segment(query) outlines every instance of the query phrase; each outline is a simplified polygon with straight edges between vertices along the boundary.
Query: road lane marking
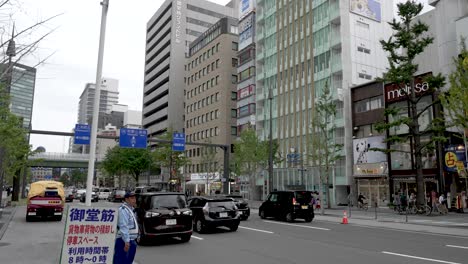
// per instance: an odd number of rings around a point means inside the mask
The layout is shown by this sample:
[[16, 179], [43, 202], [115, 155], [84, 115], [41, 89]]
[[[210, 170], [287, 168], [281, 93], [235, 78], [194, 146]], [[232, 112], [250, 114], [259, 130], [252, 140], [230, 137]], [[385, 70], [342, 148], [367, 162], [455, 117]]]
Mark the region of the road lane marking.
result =
[[330, 229], [326, 228], [315, 227], [311, 226], [302, 225], [292, 224], [276, 222], [272, 221], [264, 220], [263, 222], [276, 224], [283, 225], [299, 227], [307, 228], [312, 229], [322, 230], [326, 231], [330, 231]]
[[204, 240], [204, 238], [199, 237], [192, 235], [191, 237], [196, 239], [199, 240]]
[[464, 246], [450, 245], [446, 245], [447, 247], [458, 248], [464, 249], [468, 249], [468, 247]]
[[399, 256], [403, 257], [416, 259], [429, 261], [434, 262], [449, 264], [462, 264], [460, 263], [447, 261], [434, 259], [420, 257], [408, 255], [396, 253], [384, 251], [381, 252], [384, 254]]
[[271, 234], [274, 234], [274, 232], [265, 230], [250, 228], [249, 227], [239, 226], [239, 228], [250, 230], [260, 232]]

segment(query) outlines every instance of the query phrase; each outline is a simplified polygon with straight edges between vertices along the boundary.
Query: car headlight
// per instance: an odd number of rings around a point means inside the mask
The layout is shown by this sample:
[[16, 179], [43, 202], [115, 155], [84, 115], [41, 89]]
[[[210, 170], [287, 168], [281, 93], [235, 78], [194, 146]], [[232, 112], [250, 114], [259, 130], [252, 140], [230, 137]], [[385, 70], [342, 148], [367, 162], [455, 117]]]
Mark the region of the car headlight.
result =
[[186, 215], [191, 216], [192, 215], [192, 211], [188, 210], [190, 211], [185, 211], [181, 213], [184, 215]]
[[156, 212], [146, 212], [145, 215], [146, 218], [156, 217], [161, 215], [160, 213]]

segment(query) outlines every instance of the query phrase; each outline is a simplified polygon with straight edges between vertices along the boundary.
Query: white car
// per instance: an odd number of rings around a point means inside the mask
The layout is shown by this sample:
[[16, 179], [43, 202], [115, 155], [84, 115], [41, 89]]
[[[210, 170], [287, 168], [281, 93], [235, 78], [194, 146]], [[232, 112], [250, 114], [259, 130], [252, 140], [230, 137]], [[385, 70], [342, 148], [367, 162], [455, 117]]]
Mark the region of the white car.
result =
[[99, 190], [98, 195], [100, 200], [107, 200], [111, 192], [112, 191], [108, 188], [99, 188]]
[[81, 189], [77, 190], [77, 191], [75, 195], [75, 199], [80, 199], [82, 195], [86, 193], [86, 189]]

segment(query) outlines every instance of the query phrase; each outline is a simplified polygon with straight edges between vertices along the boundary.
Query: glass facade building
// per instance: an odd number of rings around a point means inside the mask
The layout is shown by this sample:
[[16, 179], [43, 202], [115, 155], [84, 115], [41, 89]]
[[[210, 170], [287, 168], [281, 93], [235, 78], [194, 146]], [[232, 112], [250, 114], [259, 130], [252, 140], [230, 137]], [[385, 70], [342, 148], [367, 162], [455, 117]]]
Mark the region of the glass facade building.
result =
[[[15, 63], [13, 67], [12, 72], [10, 91], [10, 111], [14, 114], [22, 118], [23, 127], [29, 129], [31, 125], [34, 97], [36, 74], [36, 69], [22, 64]], [[6, 65], [2, 65], [2, 68], [6, 67]]]

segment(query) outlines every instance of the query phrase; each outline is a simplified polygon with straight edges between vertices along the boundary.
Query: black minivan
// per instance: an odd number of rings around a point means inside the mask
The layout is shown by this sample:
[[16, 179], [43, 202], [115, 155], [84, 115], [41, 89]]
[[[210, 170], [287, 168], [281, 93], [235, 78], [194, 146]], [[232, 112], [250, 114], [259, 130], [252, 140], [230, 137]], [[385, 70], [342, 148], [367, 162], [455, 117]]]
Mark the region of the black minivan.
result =
[[182, 242], [187, 242], [190, 240], [192, 233], [192, 211], [187, 207], [186, 198], [183, 193], [171, 192], [159, 192], [155, 193], [142, 193], [137, 196], [137, 207], [136, 212], [138, 217], [140, 236], [140, 244], [147, 244], [150, 240], [155, 238], [178, 237], [180, 238]]
[[312, 191], [275, 191], [270, 193], [266, 201], [262, 203], [259, 209], [259, 215], [263, 220], [267, 217], [274, 217], [280, 219], [284, 219], [289, 222], [291, 222], [298, 218], [303, 219], [307, 222], [311, 222], [314, 217], [314, 213], [312, 201]]

